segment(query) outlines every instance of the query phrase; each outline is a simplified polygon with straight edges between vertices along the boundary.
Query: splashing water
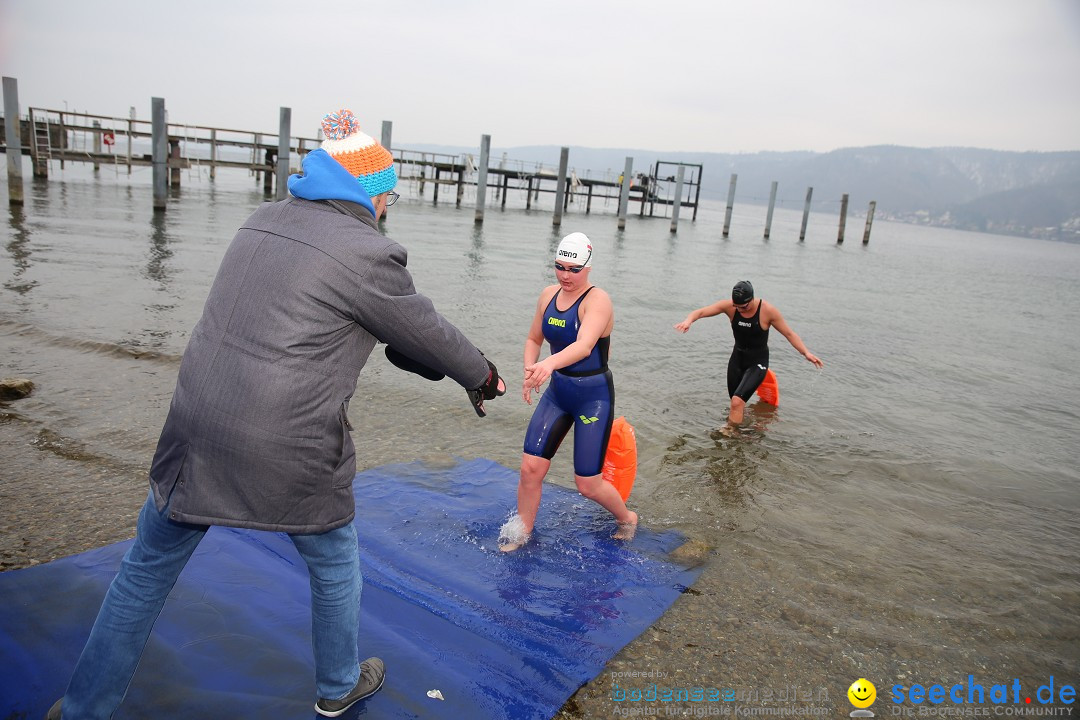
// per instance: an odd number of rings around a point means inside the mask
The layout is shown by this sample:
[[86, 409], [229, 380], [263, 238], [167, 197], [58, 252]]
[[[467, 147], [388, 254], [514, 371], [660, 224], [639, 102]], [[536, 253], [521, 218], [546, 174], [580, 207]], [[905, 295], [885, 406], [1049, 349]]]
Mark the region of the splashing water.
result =
[[527, 542], [530, 534], [526, 531], [524, 523], [520, 516], [515, 513], [506, 521], [500, 529], [498, 544], [501, 546], [512, 546], [519, 547]]

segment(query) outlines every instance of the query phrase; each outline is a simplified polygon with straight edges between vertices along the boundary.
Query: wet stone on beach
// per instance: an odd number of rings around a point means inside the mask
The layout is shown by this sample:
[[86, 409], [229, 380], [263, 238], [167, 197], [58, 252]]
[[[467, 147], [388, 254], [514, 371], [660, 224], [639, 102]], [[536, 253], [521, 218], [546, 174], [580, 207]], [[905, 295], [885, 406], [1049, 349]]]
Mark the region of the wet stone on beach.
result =
[[670, 553], [670, 557], [676, 561], [692, 567], [704, 563], [714, 548], [704, 542], [691, 538]]
[[9, 377], [0, 379], [0, 400], [11, 400], [20, 399], [29, 396], [33, 391], [35, 386], [31, 380], [24, 378], [19, 378]]

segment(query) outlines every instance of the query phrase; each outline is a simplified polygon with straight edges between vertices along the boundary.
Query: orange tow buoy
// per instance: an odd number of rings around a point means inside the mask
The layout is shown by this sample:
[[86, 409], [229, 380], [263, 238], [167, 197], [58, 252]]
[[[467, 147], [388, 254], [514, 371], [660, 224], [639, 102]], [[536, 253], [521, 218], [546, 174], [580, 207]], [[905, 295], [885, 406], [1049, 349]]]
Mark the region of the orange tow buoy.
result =
[[602, 471], [602, 476], [605, 481], [612, 483], [619, 492], [624, 502], [629, 498], [636, 475], [637, 461], [636, 440], [634, 428], [627, 422], [623, 416], [619, 416], [613, 423]]
[[772, 370], [768, 369], [765, 378], [757, 389], [756, 393], [761, 400], [771, 405], [778, 406], [779, 400], [779, 391], [776, 377]]

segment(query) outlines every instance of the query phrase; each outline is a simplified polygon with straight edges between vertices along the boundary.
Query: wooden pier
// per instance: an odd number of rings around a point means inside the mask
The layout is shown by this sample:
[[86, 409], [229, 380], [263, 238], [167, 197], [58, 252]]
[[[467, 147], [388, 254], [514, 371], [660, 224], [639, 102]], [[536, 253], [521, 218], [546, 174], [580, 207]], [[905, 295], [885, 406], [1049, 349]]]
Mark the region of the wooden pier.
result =
[[[460, 206], [466, 186], [477, 187], [477, 166], [472, 154], [454, 155], [399, 149], [392, 149], [399, 168], [399, 180], [417, 184], [420, 197], [425, 197], [430, 184], [432, 203], [439, 203], [440, 187], [447, 186], [453, 190], [455, 205]], [[512, 192], [524, 193], [526, 209], [531, 209], [542, 193], [556, 194], [559, 172], [536, 162], [510, 161], [503, 159], [499, 164], [487, 167], [487, 174], [496, 180], [485, 184], [495, 188], [495, 201], [504, 209]], [[674, 163], [656, 163], [647, 173], [640, 173], [630, 179], [629, 202], [638, 203], [638, 216], [655, 216], [657, 206], [674, 206], [674, 177], [660, 179], [656, 173]], [[574, 168], [565, 177], [566, 190], [562, 210], [567, 211], [576, 200], [583, 200], [585, 213], [591, 213], [594, 199], [619, 202], [622, 176], [600, 178], [580, 177]], [[692, 208], [695, 221], [699, 204], [701, 165], [686, 165], [695, 169], [690, 181], [683, 181], [687, 189], [680, 206]], [[671, 180], [672, 188], [665, 187], [665, 180]]]
[[[153, 146], [154, 136], [153, 121], [133, 117], [119, 118], [89, 113], [31, 107], [19, 121], [21, 152], [31, 158], [34, 178], [48, 178], [50, 166], [58, 163], [62, 170], [66, 163], [92, 163], [96, 171], [105, 166], [130, 175], [134, 167], [154, 167]], [[183, 170], [206, 169], [213, 180], [219, 168], [239, 169], [261, 176], [265, 192], [272, 195], [278, 172], [278, 157], [284, 147], [279, 135], [197, 125], [166, 123], [168, 185], [179, 187]], [[421, 198], [431, 189], [431, 202], [438, 204], [442, 187], [452, 188], [455, 205], [460, 206], [467, 188], [479, 190], [479, 160], [471, 153], [452, 155], [390, 147], [402, 182], [415, 184]], [[539, 163], [503, 159], [488, 167], [484, 193], [492, 191], [501, 208], [506, 208], [508, 196], [515, 192], [524, 193], [526, 209], [531, 209], [543, 193], [560, 196], [558, 172]], [[627, 204], [636, 206], [639, 217], [654, 216], [666, 206], [675, 206], [674, 177], [662, 177], [658, 174], [681, 164], [660, 162], [630, 178]], [[563, 179], [562, 212], [580, 200], [586, 214], [593, 212], [593, 200], [620, 203], [623, 176], [595, 178], [587, 170], [582, 177], [576, 169], [569, 169]], [[685, 165], [690, 172], [681, 189], [681, 207], [690, 207], [696, 220], [701, 188], [701, 165]], [[303, 155], [320, 146], [321, 138], [288, 137], [289, 172], [298, 172]]]
[[[154, 168], [154, 211], [166, 210], [166, 184], [179, 187], [183, 170], [204, 170], [213, 181], [218, 168], [246, 170], [262, 182], [265, 194], [285, 198], [288, 175], [299, 170], [304, 155], [320, 146], [322, 137], [305, 138], [291, 135], [291, 109], [281, 107], [277, 134], [167, 122], [164, 98], [152, 98], [152, 120], [139, 120], [133, 107], [128, 118], [30, 107], [25, 116], [20, 115], [16, 79], [3, 77], [4, 118], [1, 150], [7, 155], [10, 205], [23, 204], [21, 156], [30, 155], [34, 177], [47, 178], [51, 164], [92, 163], [96, 172], [106, 165], [130, 174], [135, 166]], [[505, 209], [511, 193], [524, 194], [525, 210], [531, 210], [542, 194], [555, 194], [553, 224], [558, 227], [571, 206], [590, 214], [595, 200], [616, 204], [619, 230], [623, 230], [634, 203], [639, 217], [671, 217], [670, 233], [676, 233], [681, 207], [692, 208], [692, 222], [698, 218], [703, 165], [657, 160], [645, 171], [633, 172], [633, 158], [627, 156], [624, 170], [616, 176], [608, 169], [601, 178], [569, 166], [569, 148], [562, 147], [557, 170], [538, 162], [509, 160], [505, 155], [495, 164], [490, 159], [490, 135], [481, 135], [478, 153], [442, 154], [391, 147], [392, 122], [383, 121], [381, 142], [394, 156], [400, 181], [411, 185], [423, 199], [430, 184], [432, 203], [439, 203], [441, 187], [453, 191], [455, 205], [460, 207], [467, 188], [475, 191], [476, 223], [482, 223], [489, 194]], [[722, 237], [729, 236], [737, 175], [731, 174]], [[771, 188], [763, 239], [769, 240], [777, 187], [775, 181]], [[837, 243], [844, 243], [848, 195], [842, 197]], [[799, 240], [805, 239], [813, 187], [807, 189]], [[862, 243], [869, 242], [876, 201], [870, 201]]]
[[[151, 145], [153, 137], [152, 120], [126, 119], [92, 114], [30, 107], [26, 119], [20, 119], [22, 153], [31, 157], [34, 177], [48, 178], [50, 164], [57, 161], [62, 169], [66, 163], [92, 163], [95, 167], [112, 166], [124, 168], [129, 175], [133, 167], [150, 167], [153, 163]], [[218, 168], [240, 169], [273, 174], [279, 149], [278, 136], [234, 129], [167, 123], [169, 183], [180, 184], [179, 171], [205, 166], [212, 180]], [[302, 156], [319, 146], [319, 140], [311, 138], [291, 138], [290, 151]]]

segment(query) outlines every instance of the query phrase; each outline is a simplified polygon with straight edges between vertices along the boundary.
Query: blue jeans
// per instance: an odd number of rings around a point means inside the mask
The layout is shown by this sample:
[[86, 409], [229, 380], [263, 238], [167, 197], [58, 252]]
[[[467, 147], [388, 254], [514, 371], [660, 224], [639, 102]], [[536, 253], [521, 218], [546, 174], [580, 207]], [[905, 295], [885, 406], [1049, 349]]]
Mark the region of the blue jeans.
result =
[[[107, 720], [122, 702], [154, 624], [180, 572], [207, 531], [209, 526], [178, 523], [168, 519], [168, 507], [159, 514], [151, 491], [138, 519], [136, 537], [109, 589], [71, 679], [63, 701], [62, 714], [68, 720]], [[359, 680], [358, 635], [359, 604], [362, 585], [355, 528], [352, 524], [318, 535], [289, 535], [309, 569], [312, 610], [312, 636], [318, 697], [338, 700], [348, 694]]]

